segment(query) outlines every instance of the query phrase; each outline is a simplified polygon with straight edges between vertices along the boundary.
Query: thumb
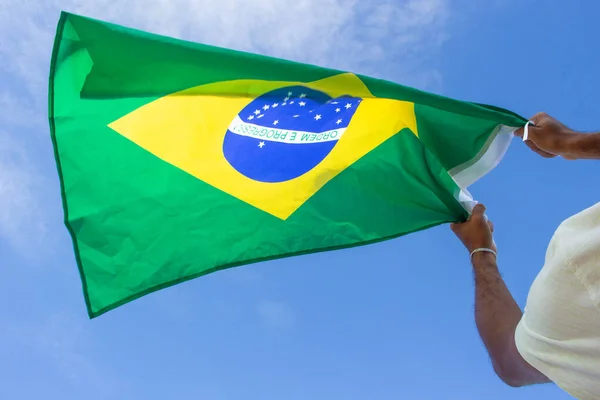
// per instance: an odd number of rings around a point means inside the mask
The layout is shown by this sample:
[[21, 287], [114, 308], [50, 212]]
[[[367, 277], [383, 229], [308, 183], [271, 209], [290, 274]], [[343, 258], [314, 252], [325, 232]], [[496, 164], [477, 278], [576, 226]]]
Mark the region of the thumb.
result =
[[472, 216], [474, 216], [483, 217], [484, 213], [485, 213], [486, 209], [485, 205], [479, 203], [473, 208], [472, 212]]
[[[532, 135], [532, 134], [536, 134], [539, 127], [538, 125], [537, 127], [537, 121], [541, 118], [536, 114], [535, 116], [529, 119], [528, 134], [530, 139]], [[517, 137], [522, 138], [524, 137], [525, 127], [526, 126], [523, 126], [515, 130], [513, 134]]]
[[451, 223], [450, 226], [451, 231], [456, 234], [460, 229], [460, 224], [456, 223]]
[[524, 127], [521, 127], [514, 131], [514, 136], [521, 138], [523, 138], [524, 134]]

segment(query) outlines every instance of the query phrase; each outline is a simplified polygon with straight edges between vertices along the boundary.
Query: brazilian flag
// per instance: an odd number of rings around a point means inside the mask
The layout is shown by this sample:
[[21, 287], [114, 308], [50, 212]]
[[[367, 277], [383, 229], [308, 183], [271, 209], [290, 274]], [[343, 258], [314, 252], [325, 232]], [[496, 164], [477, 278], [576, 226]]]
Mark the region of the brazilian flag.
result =
[[504, 109], [450, 99], [393, 83], [345, 72], [173, 39], [67, 13], [61, 13], [54, 45], [49, 82], [49, 120], [61, 185], [66, 225], [71, 234], [89, 314], [92, 318], [149, 293], [215, 271], [254, 262], [373, 243], [445, 223], [464, 220], [475, 203], [466, 188], [495, 167], [507, 149], [514, 130], [527, 122], [521, 117]]

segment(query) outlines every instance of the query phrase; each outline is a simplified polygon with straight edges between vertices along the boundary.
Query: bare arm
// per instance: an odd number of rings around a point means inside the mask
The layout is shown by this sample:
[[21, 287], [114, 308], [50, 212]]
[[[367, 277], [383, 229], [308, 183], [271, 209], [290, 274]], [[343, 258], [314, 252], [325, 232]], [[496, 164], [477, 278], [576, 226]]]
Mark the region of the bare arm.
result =
[[[548, 378], [525, 361], [519, 353], [515, 343], [515, 334], [517, 326], [523, 314], [507, 287], [499, 272], [494, 253], [474, 253], [472, 259], [475, 281], [475, 319], [480, 336], [489, 354], [494, 370], [501, 379], [510, 386], [522, 386], [550, 382]], [[536, 153], [547, 158], [559, 156], [568, 159], [600, 159], [600, 133], [585, 134], [576, 132], [545, 113], [538, 113], [530, 119], [535, 124], [530, 126], [528, 138], [525, 144]], [[477, 205], [467, 223], [453, 224], [452, 229], [470, 252], [479, 248], [485, 248], [497, 251], [492, 237], [493, 225], [484, 218], [485, 206]], [[516, 136], [523, 137], [523, 127], [515, 132]]]
[[475, 318], [477, 327], [482, 340], [489, 354], [495, 373], [507, 384], [514, 387], [550, 382], [546, 377], [526, 362], [521, 356], [517, 350], [514, 337], [516, 328], [522, 316], [521, 310], [513, 298], [500, 274], [494, 255], [489, 253], [475, 253], [472, 260], [475, 280]]
[[[488, 252], [473, 253], [472, 261], [475, 281], [475, 320], [481, 338], [489, 354], [494, 370], [502, 381], [513, 387], [549, 382], [545, 376], [526, 362], [519, 353], [516, 346], [514, 337], [517, 326], [522, 316], [522, 312], [509, 291], [499, 272], [495, 255]], [[492, 235], [493, 229], [491, 222], [487, 222], [484, 215], [485, 207], [480, 204], [475, 207], [469, 220], [464, 223], [450, 225], [453, 231], [463, 243], [469, 252], [481, 248], [497, 251]]]
[[586, 134], [578, 133], [571, 141], [568, 145], [572, 154], [578, 159], [600, 159], [600, 132], [596, 133]]

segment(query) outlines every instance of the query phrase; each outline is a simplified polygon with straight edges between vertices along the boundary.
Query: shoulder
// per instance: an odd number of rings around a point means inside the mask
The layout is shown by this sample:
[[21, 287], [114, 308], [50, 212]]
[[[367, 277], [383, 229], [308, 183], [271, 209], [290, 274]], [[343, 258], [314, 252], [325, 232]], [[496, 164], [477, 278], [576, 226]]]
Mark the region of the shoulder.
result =
[[[577, 390], [593, 390], [594, 395], [600, 397], [600, 202], [564, 221], [556, 231], [549, 245], [544, 266], [531, 287], [528, 297], [524, 315], [517, 328], [515, 335], [515, 341], [518, 351], [526, 361], [570, 393]], [[586, 397], [578, 392], [580, 399]]]

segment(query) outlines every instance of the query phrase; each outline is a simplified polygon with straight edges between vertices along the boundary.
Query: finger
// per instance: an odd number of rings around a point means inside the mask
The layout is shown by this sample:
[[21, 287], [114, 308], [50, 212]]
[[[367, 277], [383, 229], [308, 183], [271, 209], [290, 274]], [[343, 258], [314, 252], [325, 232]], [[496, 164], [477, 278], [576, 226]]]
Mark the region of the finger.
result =
[[487, 222], [490, 230], [493, 234], [494, 231], [494, 223], [493, 225], [492, 221], [487, 220], [489, 221]]
[[[533, 151], [539, 155], [545, 158], [553, 158], [557, 156], [552, 153], [546, 151], [539, 148], [535, 142], [536, 138], [539, 133], [539, 127], [533, 126], [529, 126], [529, 139], [525, 140], [525, 144]], [[538, 119], [547, 117], [547, 114], [541, 113], [533, 117]]]
[[[527, 128], [528, 130], [528, 140], [534, 140], [534, 139], [538, 134], [539, 130], [539, 126], [536, 126], [534, 122], [531, 119], [530, 122]], [[513, 132], [514, 136], [518, 137], [522, 139], [525, 137], [525, 126], [519, 128]]]
[[483, 216], [486, 210], [486, 208], [484, 204], [479, 203], [473, 208], [472, 212], [472, 216], [476, 216], [481, 217]]
[[540, 120], [546, 116], [548, 115], [544, 113], [538, 113], [529, 119], [527, 125], [523, 126], [519, 128], [512, 133], [519, 138], [523, 138], [524, 136], [526, 126], [529, 125], [528, 130], [532, 131], [530, 130], [537, 128], [537, 126]]
[[457, 236], [461, 237], [461, 233], [465, 227], [466, 226], [464, 226], [466, 222], [462, 222], [464, 223], [451, 223], [450, 226], [451, 231]]
[[535, 143], [529, 140], [528, 139], [525, 143], [529, 148], [541, 156], [545, 158], [552, 158], [556, 157], [556, 155], [545, 151], [540, 149]]
[[530, 118], [531, 123], [532, 121], [534, 125], [539, 125], [541, 121], [542, 121], [547, 118], [548, 118], [548, 114], [545, 112], [539, 112]]
[[547, 152], [543, 150], [539, 149], [535, 152], [537, 153], [541, 156], [545, 158], [553, 158], [557, 157], [557, 155], [550, 153]]

